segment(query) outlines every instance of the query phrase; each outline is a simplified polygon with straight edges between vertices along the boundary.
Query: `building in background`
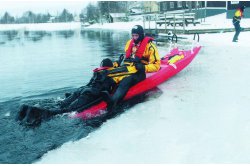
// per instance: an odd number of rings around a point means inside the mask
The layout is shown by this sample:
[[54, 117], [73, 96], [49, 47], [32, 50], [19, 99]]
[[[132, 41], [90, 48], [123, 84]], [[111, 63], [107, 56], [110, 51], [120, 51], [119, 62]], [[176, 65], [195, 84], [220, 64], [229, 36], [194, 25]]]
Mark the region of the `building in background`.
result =
[[109, 13], [109, 18], [110, 18], [109, 22], [111, 23], [116, 22], [126, 22], [128, 19], [126, 15], [126, 13]]
[[144, 1], [143, 4], [144, 9], [144, 13], [158, 13], [159, 11], [159, 5], [157, 1]]

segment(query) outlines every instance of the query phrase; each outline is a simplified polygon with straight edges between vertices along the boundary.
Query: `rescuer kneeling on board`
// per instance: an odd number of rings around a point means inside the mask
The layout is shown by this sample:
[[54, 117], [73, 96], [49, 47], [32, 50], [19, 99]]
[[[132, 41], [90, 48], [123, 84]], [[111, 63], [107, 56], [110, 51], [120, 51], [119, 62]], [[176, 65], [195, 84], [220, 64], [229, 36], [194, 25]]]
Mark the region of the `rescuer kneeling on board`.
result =
[[119, 102], [124, 98], [130, 87], [145, 79], [146, 77], [146, 73], [151, 72], [155, 72], [159, 70], [160, 68], [160, 57], [156, 45], [152, 42], [153, 38], [144, 36], [144, 31], [141, 25], [135, 25], [132, 29], [131, 33], [132, 35], [132, 39], [131, 39], [126, 43], [125, 50], [126, 56], [124, 61], [123, 66], [127, 66], [132, 68], [134, 67], [137, 71], [136, 73], [128, 76], [124, 75], [123, 77], [119, 77], [119, 81], [118, 79], [119, 84], [113, 96], [110, 96], [109, 93], [106, 93], [106, 100], [108, 104], [108, 108], [107, 109], [110, 114], [113, 111], [117, 104]]

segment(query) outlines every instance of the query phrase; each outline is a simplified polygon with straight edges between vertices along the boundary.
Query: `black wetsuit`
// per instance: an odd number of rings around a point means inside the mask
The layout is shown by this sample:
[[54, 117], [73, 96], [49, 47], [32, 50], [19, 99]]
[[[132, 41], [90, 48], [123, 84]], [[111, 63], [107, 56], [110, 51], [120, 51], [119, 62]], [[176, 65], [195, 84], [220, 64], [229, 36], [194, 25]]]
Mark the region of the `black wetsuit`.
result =
[[21, 124], [30, 125], [35, 125], [40, 124], [40, 123], [43, 119], [47, 119], [52, 116], [58, 114], [75, 111], [79, 112], [103, 100], [102, 97], [101, 92], [104, 91], [108, 91], [110, 94], [116, 85], [112, 78], [108, 77], [107, 76], [104, 70], [99, 72], [94, 72], [94, 76], [91, 79], [89, 83], [85, 86], [79, 88], [74, 92], [68, 96], [62, 101], [57, 103], [57, 106], [54, 107], [50, 109], [40, 108], [39, 107], [31, 106], [23, 104], [20, 108], [17, 118], [21, 123]]
[[[78, 89], [72, 94], [60, 103], [61, 112], [69, 112], [74, 111], [79, 112], [88, 107], [102, 100], [102, 97], [101, 92], [104, 91], [108, 91], [110, 94], [116, 85], [112, 78], [108, 77], [107, 77], [105, 73], [97, 72], [95, 72], [94, 75], [90, 81], [86, 86], [81, 87]], [[99, 75], [101, 76], [96, 76]]]

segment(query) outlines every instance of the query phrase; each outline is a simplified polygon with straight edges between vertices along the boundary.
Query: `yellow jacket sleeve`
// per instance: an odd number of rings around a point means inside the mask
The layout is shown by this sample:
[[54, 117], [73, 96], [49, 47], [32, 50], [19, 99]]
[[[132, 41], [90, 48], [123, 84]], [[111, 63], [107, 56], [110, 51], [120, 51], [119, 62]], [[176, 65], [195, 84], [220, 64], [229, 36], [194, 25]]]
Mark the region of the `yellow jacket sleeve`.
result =
[[125, 50], [125, 54], [128, 49], [131, 41], [131, 40], [128, 40], [126, 44], [124, 50]]
[[144, 58], [147, 59], [148, 64], [146, 66], [145, 64], [145, 69], [146, 73], [151, 72], [155, 72], [159, 70], [160, 69], [160, 65], [161, 63], [160, 58], [157, 47], [151, 42], [149, 42], [146, 47], [145, 51], [143, 55]]

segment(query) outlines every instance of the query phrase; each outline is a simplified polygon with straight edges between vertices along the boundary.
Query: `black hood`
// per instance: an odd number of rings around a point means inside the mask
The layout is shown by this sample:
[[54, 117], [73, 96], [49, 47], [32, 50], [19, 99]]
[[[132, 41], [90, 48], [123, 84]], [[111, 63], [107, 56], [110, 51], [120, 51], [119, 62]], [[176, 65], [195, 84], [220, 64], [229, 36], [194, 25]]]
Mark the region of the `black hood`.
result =
[[144, 31], [142, 26], [140, 25], [136, 25], [132, 28], [131, 33], [134, 34], [138, 34], [139, 36], [139, 37], [135, 42], [136, 44], [143, 40], [144, 38]]
[[101, 67], [113, 67], [113, 62], [108, 58], [106, 58], [102, 60], [100, 66]]

